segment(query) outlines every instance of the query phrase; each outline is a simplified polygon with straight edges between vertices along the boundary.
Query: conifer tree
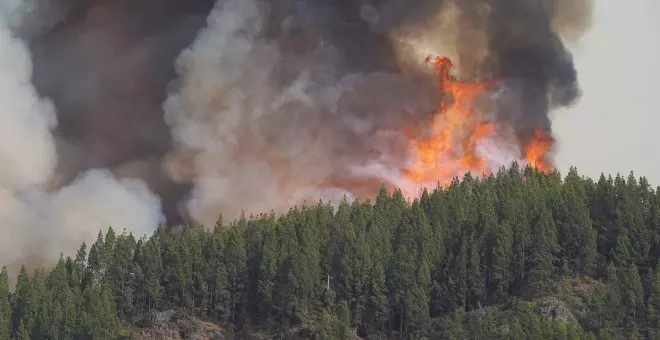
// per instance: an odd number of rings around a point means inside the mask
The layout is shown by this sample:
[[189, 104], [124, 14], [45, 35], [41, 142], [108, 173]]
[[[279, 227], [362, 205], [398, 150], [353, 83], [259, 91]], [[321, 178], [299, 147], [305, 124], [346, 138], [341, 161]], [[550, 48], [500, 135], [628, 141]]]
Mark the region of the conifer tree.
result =
[[0, 339], [9, 339], [12, 333], [11, 312], [11, 308], [9, 299], [10, 295], [9, 294], [8, 273], [6, 267], [2, 267], [0, 271]]
[[529, 257], [530, 261], [529, 282], [531, 289], [543, 289], [553, 277], [555, 270], [555, 258], [554, 254], [557, 250], [556, 228], [549, 211], [544, 205], [540, 208], [540, 212], [534, 223], [533, 229], [534, 233], [533, 240], [533, 245]]
[[[622, 334], [650, 338], [660, 336], [660, 271], [650, 267], [660, 255], [660, 190], [652, 190], [645, 178], [601, 176], [598, 182], [580, 176], [573, 167], [563, 180], [558, 172], [544, 173], [530, 167], [522, 170], [515, 165], [483, 178], [456, 178], [447, 186], [425, 191], [411, 202], [398, 190], [390, 194], [382, 187], [374, 202], [343, 200], [337, 207], [327, 203], [291, 208], [289, 212], [278, 216], [273, 212], [226, 222], [219, 218], [213, 229], [189, 228], [171, 232], [159, 227], [151, 236], [136, 240], [132, 235], [109, 228], [105, 236], [100, 231], [95, 243], [81, 245], [74, 258], [62, 257], [49, 269], [36, 269], [31, 277], [23, 266], [11, 294], [6, 271], [0, 272], [0, 337], [57, 339], [118, 338], [123, 324], [153, 320], [155, 311], [174, 309], [211, 321], [231, 324], [246, 337], [252, 329], [309, 328], [314, 338], [350, 338], [355, 332], [362, 338], [442, 338], [577, 339], [614, 338]], [[567, 324], [537, 315], [531, 307], [536, 295], [563, 294], [568, 286], [590, 302], [576, 322]]]
[[337, 311], [338, 319], [338, 327], [337, 331], [338, 339], [343, 340], [347, 340], [351, 339], [352, 328], [351, 325], [351, 318], [350, 311], [348, 305], [345, 301], [341, 301], [338, 306], [338, 313]]
[[29, 330], [32, 328], [34, 320], [34, 316], [33, 312], [35, 304], [35, 297], [32, 293], [32, 289], [30, 280], [28, 276], [26, 265], [22, 265], [17, 280], [14, 297], [13, 314], [13, 321], [14, 327], [18, 327], [20, 322], [22, 322], [25, 334], [29, 335]]
[[22, 319], [19, 323], [18, 329], [16, 333], [16, 339], [19, 340], [31, 340], [30, 333], [28, 330], [28, 328], [23, 320]]
[[660, 336], [660, 270], [655, 271], [651, 270], [648, 272], [652, 274], [650, 289], [649, 295], [647, 301], [647, 312], [648, 324], [650, 328], [651, 332], [655, 337]]

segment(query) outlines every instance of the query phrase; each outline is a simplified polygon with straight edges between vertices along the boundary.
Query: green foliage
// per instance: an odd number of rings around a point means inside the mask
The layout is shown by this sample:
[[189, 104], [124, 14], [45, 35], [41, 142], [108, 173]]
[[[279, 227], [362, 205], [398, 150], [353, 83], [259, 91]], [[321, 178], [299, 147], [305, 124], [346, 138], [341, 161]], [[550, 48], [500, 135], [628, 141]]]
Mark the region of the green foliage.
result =
[[12, 311], [9, 298], [10, 298], [9, 292], [8, 275], [7, 270], [4, 266], [0, 271], [0, 339], [9, 339], [11, 335], [12, 331], [11, 316]]
[[[264, 214], [226, 223], [220, 217], [212, 230], [192, 227], [176, 233], [158, 229], [152, 236], [136, 240], [132, 235], [109, 230], [89, 246], [83, 244], [73, 258], [62, 258], [50, 271], [21, 268], [12, 294], [9, 290], [7, 271], [0, 271], [0, 338], [103, 339], [134, 336], [121, 326], [147, 318], [156, 310], [176, 309], [207, 320], [235, 325], [239, 332], [252, 326], [283, 329], [308, 328], [314, 339], [353, 339], [355, 334], [363, 338], [458, 339], [611, 339], [623, 337], [652, 338], [660, 337], [660, 269], [655, 267], [660, 255], [660, 190], [652, 190], [645, 178], [601, 176], [597, 182], [581, 177], [573, 167], [563, 180], [556, 172], [545, 174], [515, 165], [479, 180], [468, 175], [444, 188], [427, 191], [409, 202], [399, 190], [389, 194], [383, 186], [373, 202], [342, 202], [336, 207], [323, 203], [291, 209], [286, 215]], [[578, 322], [542, 317], [530, 300], [555, 293], [559, 281], [581, 277], [604, 282], [587, 295], [588, 309], [575, 317]]]

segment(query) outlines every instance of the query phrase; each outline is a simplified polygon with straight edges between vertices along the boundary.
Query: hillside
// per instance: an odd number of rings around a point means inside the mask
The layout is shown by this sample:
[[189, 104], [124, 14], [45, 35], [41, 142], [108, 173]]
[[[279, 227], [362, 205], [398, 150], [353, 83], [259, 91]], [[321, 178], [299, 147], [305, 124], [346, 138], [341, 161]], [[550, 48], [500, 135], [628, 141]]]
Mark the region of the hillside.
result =
[[215, 338], [363, 339], [618, 339], [660, 338], [660, 268], [656, 268], [660, 251], [660, 188], [653, 189], [644, 178], [602, 176], [596, 181], [580, 176], [574, 168], [563, 178], [556, 172], [545, 174], [529, 168], [515, 166], [480, 180], [468, 175], [443, 189], [423, 192], [417, 200], [408, 203], [400, 193], [381, 190], [374, 202], [342, 202], [336, 209], [324, 203], [291, 209], [286, 215], [265, 214], [227, 223], [220, 218], [213, 228], [189, 228], [177, 233], [160, 229], [144, 240], [110, 229], [89, 246], [83, 244], [74, 258], [62, 258], [52, 270], [22, 268], [11, 294], [5, 269], [0, 276], [0, 339], [54, 339], [167, 338], [161, 331], [167, 327], [181, 338]]

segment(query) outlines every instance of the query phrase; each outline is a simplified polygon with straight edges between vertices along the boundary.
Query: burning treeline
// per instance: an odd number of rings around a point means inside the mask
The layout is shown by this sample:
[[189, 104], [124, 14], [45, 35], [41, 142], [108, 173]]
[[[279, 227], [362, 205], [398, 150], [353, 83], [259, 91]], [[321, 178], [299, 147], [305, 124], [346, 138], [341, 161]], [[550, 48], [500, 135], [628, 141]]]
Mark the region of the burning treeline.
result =
[[[415, 158], [413, 165], [403, 170], [405, 175], [410, 180], [424, 184], [438, 183], [444, 185], [457, 176], [467, 172], [475, 172], [479, 175], [489, 173], [494, 165], [488, 163], [487, 155], [477, 150], [479, 144], [496, 142], [498, 137], [495, 122], [479, 117], [476, 104], [479, 96], [495, 89], [496, 81], [485, 81], [470, 83], [460, 81], [451, 74], [453, 63], [446, 57], [427, 57], [425, 62], [433, 64], [439, 78], [440, 93], [449, 97], [443, 99], [427, 131], [430, 136], [424, 136], [424, 130], [421, 135], [418, 130], [408, 131], [407, 135], [411, 140], [412, 154]], [[534, 131], [533, 138], [522, 145], [517, 157], [542, 171], [551, 170], [550, 153], [553, 141], [538, 127], [532, 127]]]
[[[188, 221], [212, 225], [221, 212], [226, 220], [242, 213], [281, 211], [304, 201], [373, 196], [382, 181], [410, 192], [420, 185], [446, 181], [467, 171], [483, 172], [516, 159], [551, 168], [553, 139], [549, 111], [575, 102], [580, 92], [572, 59], [563, 42], [577, 39], [590, 24], [591, 4], [586, 0], [421, 0], [347, 1], [325, 0], [202, 0], [107, 0], [85, 1], [53, 0], [0, 8], [1, 45], [6, 61], [0, 70], [5, 80], [2, 112], [5, 123], [21, 133], [5, 133], [0, 156], [11, 160], [1, 173], [2, 198], [9, 203], [0, 212], [1, 232], [14, 235], [10, 243], [0, 243], [0, 263], [73, 251], [69, 245], [92, 239], [100, 228], [151, 230], [161, 221], [170, 225]], [[427, 55], [448, 57], [429, 60], [432, 65], [423, 63]]]
[[[414, 186], [444, 182], [469, 170], [480, 171], [518, 159], [527, 159], [541, 167], [550, 167], [552, 139], [549, 111], [557, 106], [570, 105], [579, 95], [576, 71], [558, 32], [576, 33], [586, 25], [576, 14], [581, 7], [588, 23], [588, 2], [515, 0], [503, 1], [435, 1], [366, 3], [287, 0], [273, 4], [258, 0], [217, 2], [209, 18], [210, 24], [178, 60], [180, 88], [165, 101], [166, 116], [176, 142], [172, 160], [193, 160], [179, 163], [171, 169], [185, 169], [195, 184], [187, 209], [197, 221], [213, 222], [219, 210], [236, 217], [242, 210], [251, 212], [283, 208], [306, 199], [372, 196], [383, 181], [412, 193]], [[422, 62], [428, 54], [449, 56], [436, 62], [436, 75]], [[481, 79], [497, 80], [495, 89], [485, 85]]]

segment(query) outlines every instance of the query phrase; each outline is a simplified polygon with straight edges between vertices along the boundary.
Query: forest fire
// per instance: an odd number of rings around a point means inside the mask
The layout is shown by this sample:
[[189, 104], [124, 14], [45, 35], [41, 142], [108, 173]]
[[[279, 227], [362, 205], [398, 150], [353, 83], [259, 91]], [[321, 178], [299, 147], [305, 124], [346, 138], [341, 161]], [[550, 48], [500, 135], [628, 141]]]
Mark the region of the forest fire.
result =
[[[491, 172], [486, 158], [478, 152], [477, 146], [496, 134], [495, 124], [482, 118], [477, 114], [476, 101], [479, 95], [494, 88], [498, 81], [465, 82], [457, 79], [450, 73], [453, 67], [451, 60], [445, 57], [429, 57], [425, 58], [427, 63], [432, 63], [439, 78], [441, 94], [448, 100], [442, 100], [435, 114], [427, 135], [411, 137], [411, 151], [416, 160], [412, 166], [404, 172], [405, 177], [412, 182], [423, 184], [438, 183], [443, 186], [456, 177], [468, 172], [483, 174]], [[552, 140], [537, 129], [533, 139], [523, 148], [523, 161], [542, 171], [551, 170], [552, 166], [546, 157], [552, 146]]]
[[525, 158], [527, 162], [531, 165], [535, 167], [540, 171], [549, 171], [553, 169], [553, 167], [547, 159], [547, 154], [551, 148], [553, 144], [551, 138], [546, 135], [540, 130], [536, 129], [534, 133], [534, 137], [531, 142], [527, 146], [525, 152]]

